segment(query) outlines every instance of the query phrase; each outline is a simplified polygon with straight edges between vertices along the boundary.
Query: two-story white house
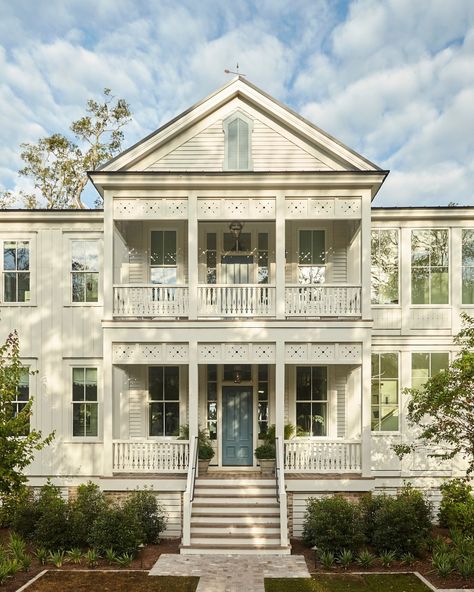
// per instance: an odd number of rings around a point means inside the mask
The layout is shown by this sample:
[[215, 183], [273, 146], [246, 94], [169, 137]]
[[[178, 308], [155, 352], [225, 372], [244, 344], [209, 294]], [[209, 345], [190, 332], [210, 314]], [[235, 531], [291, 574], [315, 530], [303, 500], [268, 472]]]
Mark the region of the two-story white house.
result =
[[[452, 338], [460, 329], [460, 312], [474, 312], [474, 210], [470, 208], [371, 208], [371, 204], [388, 174], [239, 76], [90, 175], [104, 202], [104, 210], [4, 211], [0, 217], [1, 262], [0, 337], [17, 328], [24, 364], [39, 373], [24, 378], [17, 405], [34, 396], [33, 426], [56, 434], [53, 444], [39, 454], [29, 469], [30, 485], [42, 485], [49, 476], [66, 491], [90, 479], [115, 494], [139, 487], [153, 487], [169, 514], [167, 536], [182, 536], [182, 552], [224, 551], [289, 553], [289, 535], [300, 537], [306, 498], [336, 492], [395, 491], [407, 479], [436, 499], [442, 479], [463, 472], [458, 462], [446, 463], [421, 451], [399, 462], [391, 445], [412, 440], [404, 413], [408, 399], [402, 389], [422, 384], [430, 375], [444, 368], [456, 352]], [[277, 477], [260, 479], [254, 451], [262, 435], [272, 423], [277, 427]], [[196, 437], [199, 427], [208, 429], [216, 452], [207, 477], [196, 475]], [[298, 426], [297, 436], [285, 441], [284, 425]], [[189, 425], [189, 440], [178, 439], [180, 427]]]

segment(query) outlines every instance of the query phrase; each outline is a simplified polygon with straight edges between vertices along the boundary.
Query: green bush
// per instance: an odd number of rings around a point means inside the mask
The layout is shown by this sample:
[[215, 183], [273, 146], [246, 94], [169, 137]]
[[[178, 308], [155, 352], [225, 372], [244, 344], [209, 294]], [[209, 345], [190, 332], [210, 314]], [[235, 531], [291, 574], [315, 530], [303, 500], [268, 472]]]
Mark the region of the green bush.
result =
[[32, 489], [23, 488], [16, 496], [10, 496], [6, 502], [6, 506], [10, 514], [10, 525], [15, 532], [26, 538], [31, 539], [33, 538], [36, 525], [40, 517], [40, 512], [38, 506], [38, 501], [34, 494]]
[[70, 542], [73, 547], [86, 547], [88, 536], [91, 526], [99, 515], [106, 509], [107, 504], [104, 495], [100, 490], [99, 487], [91, 482], [86, 483], [88, 484], [79, 485], [76, 498], [69, 502], [69, 520]]
[[372, 534], [369, 541], [379, 553], [383, 551], [393, 551], [398, 554], [411, 553], [418, 556], [425, 548], [432, 528], [431, 517], [431, 504], [426, 500], [421, 492], [410, 487], [405, 487], [400, 494], [395, 497], [383, 496], [382, 500], [377, 500], [377, 507], [371, 516], [373, 521], [371, 526], [365, 528]]
[[355, 552], [365, 540], [363, 529], [361, 510], [357, 503], [351, 503], [341, 496], [337, 495], [332, 497], [320, 499], [311, 498], [308, 500], [304, 522], [303, 536], [305, 543], [309, 546], [315, 546], [320, 550], [338, 553], [344, 549]]
[[453, 530], [461, 531], [467, 534], [474, 532], [474, 499], [471, 486], [461, 479], [454, 479], [441, 484], [442, 499], [439, 512], [439, 519], [440, 525]]
[[68, 504], [61, 496], [59, 488], [48, 482], [41, 490], [40, 494], [37, 500], [36, 506], [39, 517], [36, 523], [33, 535], [36, 544], [50, 550], [64, 549], [70, 547], [68, 521]]
[[107, 549], [111, 549], [118, 554], [130, 553], [135, 555], [138, 550], [140, 544], [145, 543], [145, 534], [136, 512], [132, 511], [128, 508], [122, 508], [117, 505], [111, 505], [101, 512], [92, 525], [88, 537], [88, 544], [93, 548], [104, 554]]
[[166, 519], [164, 510], [158, 502], [156, 495], [149, 491], [144, 490], [140, 491], [133, 491], [124, 503], [124, 510], [135, 514], [140, 524], [145, 536], [145, 542], [149, 544], [155, 544], [159, 542], [160, 534], [164, 531], [166, 524]]

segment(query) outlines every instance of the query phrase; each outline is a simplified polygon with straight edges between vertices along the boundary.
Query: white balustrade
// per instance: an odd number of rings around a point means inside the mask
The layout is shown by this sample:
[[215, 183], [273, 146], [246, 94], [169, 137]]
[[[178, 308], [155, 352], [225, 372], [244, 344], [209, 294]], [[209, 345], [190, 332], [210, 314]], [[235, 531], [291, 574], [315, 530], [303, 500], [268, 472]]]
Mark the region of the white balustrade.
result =
[[356, 473], [361, 472], [361, 446], [360, 441], [354, 440], [327, 440], [296, 438], [291, 440], [285, 441], [285, 472], [292, 472], [337, 473]]
[[200, 285], [198, 288], [198, 316], [223, 317], [244, 317], [275, 316], [275, 286], [252, 284], [233, 285], [213, 284], [211, 285]]
[[323, 285], [299, 285], [287, 286], [285, 290], [285, 304], [286, 316], [325, 317], [338, 316], [336, 317], [351, 316], [359, 316], [361, 313], [361, 286]]
[[115, 440], [113, 443], [113, 471], [127, 473], [158, 473], [162, 472], [175, 473], [184, 473], [187, 471], [189, 462], [189, 442], [184, 440], [168, 441], [136, 440]]
[[182, 286], [147, 284], [130, 285], [114, 286], [114, 315], [125, 317], [130, 316], [137, 317], [184, 317], [188, 315], [188, 286]]

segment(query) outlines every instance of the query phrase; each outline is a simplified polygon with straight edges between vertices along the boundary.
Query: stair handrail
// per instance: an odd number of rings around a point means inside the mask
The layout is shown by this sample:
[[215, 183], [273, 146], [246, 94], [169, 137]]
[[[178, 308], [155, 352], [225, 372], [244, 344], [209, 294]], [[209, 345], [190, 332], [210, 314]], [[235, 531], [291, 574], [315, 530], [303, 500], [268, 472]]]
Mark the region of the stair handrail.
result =
[[288, 538], [288, 526], [287, 503], [287, 498], [284, 474], [284, 451], [283, 444], [280, 438], [276, 436], [275, 443], [276, 454], [275, 457], [276, 462], [275, 471], [277, 490], [277, 500], [280, 506], [280, 535], [281, 547], [287, 547], [289, 543]]
[[196, 436], [190, 440], [189, 462], [188, 467], [186, 489], [183, 496], [183, 531], [182, 546], [189, 546], [191, 538], [191, 506], [193, 501], [197, 467], [198, 449], [198, 436]]

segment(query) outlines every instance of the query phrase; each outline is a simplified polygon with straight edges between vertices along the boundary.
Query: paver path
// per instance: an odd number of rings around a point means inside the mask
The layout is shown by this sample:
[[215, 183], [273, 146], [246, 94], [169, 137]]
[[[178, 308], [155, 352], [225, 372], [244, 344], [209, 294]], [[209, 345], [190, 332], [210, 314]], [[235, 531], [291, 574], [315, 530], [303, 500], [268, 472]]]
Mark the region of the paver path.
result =
[[264, 577], [282, 577], [293, 578], [310, 577], [305, 560], [303, 556], [233, 555], [184, 555], [162, 554], [148, 575], [199, 576], [200, 580], [196, 592], [264, 592]]

